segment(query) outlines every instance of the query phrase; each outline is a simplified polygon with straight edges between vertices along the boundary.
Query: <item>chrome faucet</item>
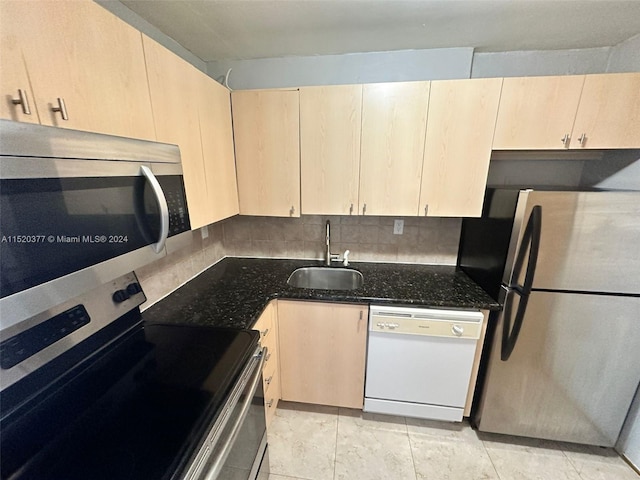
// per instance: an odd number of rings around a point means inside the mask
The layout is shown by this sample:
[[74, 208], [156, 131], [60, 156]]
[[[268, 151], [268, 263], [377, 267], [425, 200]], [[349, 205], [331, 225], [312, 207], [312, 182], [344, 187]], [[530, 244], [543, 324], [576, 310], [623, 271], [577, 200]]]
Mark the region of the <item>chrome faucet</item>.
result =
[[332, 254], [330, 244], [330, 222], [328, 219], [326, 222], [326, 238], [325, 236], [326, 249], [324, 262], [326, 266], [330, 266], [332, 261], [336, 260], [336, 261], [340, 259], [340, 256], [337, 254]]

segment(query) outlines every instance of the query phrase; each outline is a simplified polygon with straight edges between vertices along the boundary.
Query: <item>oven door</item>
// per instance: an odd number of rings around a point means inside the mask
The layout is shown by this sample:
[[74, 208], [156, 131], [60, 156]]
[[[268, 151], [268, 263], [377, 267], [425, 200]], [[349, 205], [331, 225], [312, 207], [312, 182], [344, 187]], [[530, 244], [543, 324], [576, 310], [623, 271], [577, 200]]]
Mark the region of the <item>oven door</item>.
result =
[[263, 349], [258, 348], [234, 386], [221, 412], [212, 426], [200, 450], [191, 463], [183, 480], [258, 480], [267, 479], [269, 475], [263, 390], [262, 385], [262, 369], [265, 353]]

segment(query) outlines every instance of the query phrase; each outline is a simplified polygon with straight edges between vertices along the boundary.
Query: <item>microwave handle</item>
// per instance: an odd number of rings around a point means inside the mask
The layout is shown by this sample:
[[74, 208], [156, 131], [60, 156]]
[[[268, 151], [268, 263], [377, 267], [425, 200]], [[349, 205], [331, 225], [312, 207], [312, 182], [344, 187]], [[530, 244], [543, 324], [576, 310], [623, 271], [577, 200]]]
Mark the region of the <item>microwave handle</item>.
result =
[[164, 248], [166, 240], [167, 240], [169, 231], [169, 212], [168, 207], [164, 193], [157, 179], [149, 167], [143, 165], [141, 168], [141, 172], [151, 186], [157, 201], [160, 211], [161, 220], [160, 229], [160, 235], [157, 243], [152, 244], [153, 249], [157, 254]]

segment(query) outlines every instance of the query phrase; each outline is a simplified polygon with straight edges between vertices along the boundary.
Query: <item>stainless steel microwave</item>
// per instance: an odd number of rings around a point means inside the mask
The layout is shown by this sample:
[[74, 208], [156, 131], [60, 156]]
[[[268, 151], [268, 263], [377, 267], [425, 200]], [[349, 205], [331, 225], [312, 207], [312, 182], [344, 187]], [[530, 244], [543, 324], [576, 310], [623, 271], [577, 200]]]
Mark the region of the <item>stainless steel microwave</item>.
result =
[[168, 251], [181, 247], [192, 240], [178, 146], [99, 134], [0, 120], [0, 333], [7, 338], [29, 327], [43, 311], [166, 255]]

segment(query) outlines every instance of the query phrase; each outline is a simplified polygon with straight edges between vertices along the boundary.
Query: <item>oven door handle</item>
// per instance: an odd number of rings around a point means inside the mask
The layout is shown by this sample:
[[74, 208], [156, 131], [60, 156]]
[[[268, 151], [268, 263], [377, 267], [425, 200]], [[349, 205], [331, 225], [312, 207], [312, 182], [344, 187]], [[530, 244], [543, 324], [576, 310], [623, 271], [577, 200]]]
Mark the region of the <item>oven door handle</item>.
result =
[[231, 433], [225, 438], [220, 439], [222, 445], [215, 457], [210, 462], [211, 466], [202, 480], [213, 480], [217, 478], [238, 436], [244, 422], [249, 412], [252, 400], [261, 381], [262, 370], [267, 350], [265, 346], [254, 358], [258, 357], [258, 363], [255, 371], [252, 377], [247, 384], [250, 385], [250, 390], [242, 405], [240, 413], [232, 426]]
[[146, 178], [154, 193], [159, 207], [161, 224], [160, 225], [160, 233], [158, 242], [151, 245], [154, 251], [158, 253], [164, 248], [166, 240], [167, 240], [169, 231], [169, 211], [165, 195], [157, 179], [149, 167], [143, 165], [140, 167], [142, 175]]

